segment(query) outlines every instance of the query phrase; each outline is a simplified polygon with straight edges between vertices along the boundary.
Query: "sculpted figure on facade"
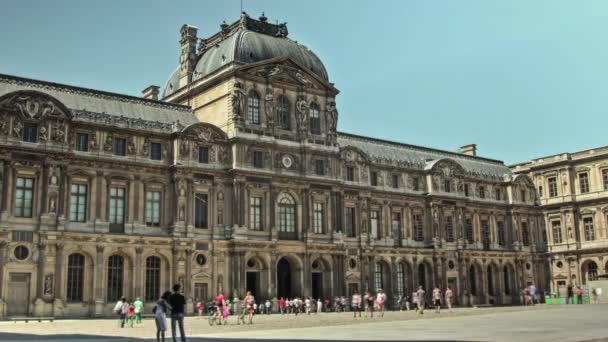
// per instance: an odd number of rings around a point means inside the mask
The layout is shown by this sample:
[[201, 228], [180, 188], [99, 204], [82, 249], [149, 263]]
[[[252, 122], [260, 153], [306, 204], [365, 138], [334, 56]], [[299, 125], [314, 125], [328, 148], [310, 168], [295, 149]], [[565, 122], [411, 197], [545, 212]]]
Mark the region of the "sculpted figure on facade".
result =
[[128, 138], [127, 147], [127, 154], [130, 155], [134, 155], [136, 152], [136, 147], [135, 145], [133, 136], [131, 136]]
[[5, 135], [7, 135], [9, 132], [9, 119], [7, 115], [6, 114], [2, 114], [0, 117], [0, 134]]
[[106, 140], [104, 146], [104, 151], [108, 152], [112, 152], [113, 150], [113, 138], [112, 134], [108, 133], [106, 137]]
[[149, 139], [147, 138], [146, 137], [142, 146], [141, 152], [141, 156], [143, 156], [145, 157], [149, 155], [150, 143]]
[[271, 88], [267, 88], [264, 100], [264, 107], [266, 118], [267, 125], [271, 128], [274, 124], [274, 116], [275, 106], [273, 93]]
[[15, 118], [13, 122], [13, 136], [19, 138], [22, 136], [23, 126], [23, 124], [20, 119]]
[[296, 112], [298, 128], [300, 131], [304, 131], [307, 129], [308, 115], [309, 106], [308, 103], [304, 97], [301, 97], [297, 100], [296, 105]]
[[39, 141], [44, 142], [48, 141], [47, 130], [45, 126], [45, 125], [41, 125], [39, 129], [38, 136]]
[[65, 129], [64, 125], [60, 123], [55, 123], [57, 124], [53, 125], [53, 141], [61, 143], [62, 142], [64, 142], [65, 136]]
[[326, 108], [328, 115], [327, 114], [328, 131], [332, 133], [335, 133], [337, 128], [338, 114], [335, 101], [333, 100], [328, 100], [326, 104]]
[[235, 82], [232, 94], [232, 109], [235, 120], [240, 120], [244, 116], [246, 109], [246, 96], [244, 91], [240, 82]]

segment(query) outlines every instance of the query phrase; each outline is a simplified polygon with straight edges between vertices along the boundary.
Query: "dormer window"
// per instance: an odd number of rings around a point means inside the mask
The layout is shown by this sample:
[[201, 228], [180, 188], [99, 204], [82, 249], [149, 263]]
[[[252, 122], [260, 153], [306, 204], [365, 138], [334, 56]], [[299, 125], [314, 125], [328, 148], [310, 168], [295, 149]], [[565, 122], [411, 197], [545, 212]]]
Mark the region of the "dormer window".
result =
[[451, 184], [450, 180], [446, 179], [444, 181], [444, 192], [448, 193], [450, 192]]
[[378, 184], [378, 173], [376, 171], [372, 171], [370, 177], [370, 185], [373, 186], [377, 186]]
[[484, 199], [485, 197], [485, 187], [481, 186], [480, 185], [478, 189], [479, 195], [478, 193], [479, 197], [479, 198]]
[[38, 129], [38, 125], [34, 123], [30, 123], [26, 122], [24, 125], [23, 134], [23, 141], [28, 142], [36, 143], [37, 141]]
[[256, 91], [252, 91], [249, 93], [248, 100], [248, 119], [249, 123], [259, 125], [260, 123], [260, 100], [259, 96]]
[[501, 199], [501, 190], [497, 188], [496, 190], [495, 188], [495, 197], [497, 201], [500, 201]]
[[320, 119], [319, 108], [317, 104], [313, 102], [310, 106], [309, 112], [310, 118], [310, 132], [313, 134], [321, 134], [321, 123]]

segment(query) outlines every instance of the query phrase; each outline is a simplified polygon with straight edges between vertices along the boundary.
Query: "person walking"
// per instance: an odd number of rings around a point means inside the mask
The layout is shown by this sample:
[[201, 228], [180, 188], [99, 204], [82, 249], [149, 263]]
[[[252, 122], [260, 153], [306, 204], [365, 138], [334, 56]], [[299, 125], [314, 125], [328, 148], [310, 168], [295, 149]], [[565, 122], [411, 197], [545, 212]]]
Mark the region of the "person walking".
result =
[[433, 300], [433, 305], [434, 305], [436, 310], [434, 311], [439, 314], [440, 314], [441, 302], [441, 295], [442, 297], [441, 290], [437, 287], [436, 286], [433, 290], [432, 294]]
[[417, 291], [414, 291], [412, 294], [412, 303], [414, 307], [416, 313], [417, 311], [418, 313], [418, 300]]
[[445, 301], [449, 312], [452, 312], [452, 307], [453, 293], [450, 287], [448, 286], [445, 292]]
[[419, 287], [416, 293], [417, 301], [418, 312], [422, 315], [424, 313], [425, 301], [426, 301], [425, 296], [425, 291], [424, 291], [422, 286], [419, 286]]
[[528, 291], [530, 296], [532, 305], [535, 305], [537, 300], [537, 289], [534, 284], [530, 284], [528, 287]]
[[583, 295], [584, 293], [581, 287], [579, 286], [578, 285], [576, 292], [577, 300], [577, 304], [583, 304]]
[[354, 316], [352, 317], [356, 318], [358, 314], [359, 318], [361, 318], [361, 300], [362, 300], [361, 296], [358, 292], [356, 290], [352, 297], [351, 301], [352, 307], [353, 313], [354, 311]]
[[128, 326], [132, 328], [133, 328], [136, 314], [135, 311], [135, 305], [132, 303], [130, 303], [128, 307], [127, 316]]
[[286, 305], [285, 301], [283, 297], [281, 297], [279, 301], [279, 310], [281, 314], [285, 314], [285, 309]]
[[320, 298], [318, 298], [317, 301], [316, 305], [317, 305], [316, 309], [316, 313], [318, 314], [322, 312], [322, 308], [323, 306], [322, 302]]
[[410, 300], [411, 300], [410, 296], [405, 296], [404, 300], [405, 302], [406, 311], [410, 311]]
[[366, 291], [366, 293], [364, 297], [365, 298], [366, 312], [366, 318], [368, 317], [368, 313], [370, 314], [370, 318], [373, 318], [374, 309], [374, 305], [375, 299], [369, 292], [370, 291]]
[[566, 304], [573, 304], [573, 300], [574, 294], [573, 285], [571, 284], [570, 283], [567, 287], [567, 295]]
[[227, 323], [225, 318], [224, 320], [224, 308], [226, 305], [226, 300], [224, 295], [220, 292], [215, 298], [217, 314], [220, 319], [220, 325], [223, 323]]
[[184, 320], [185, 298], [180, 292], [181, 288], [181, 284], [175, 284], [173, 287], [173, 293], [169, 297], [168, 301], [171, 308], [171, 324], [172, 336], [173, 342], [177, 342], [176, 333], [176, 325], [178, 326], [180, 333], [181, 341], [185, 342], [186, 338], [184, 328]]
[[123, 303], [124, 305], [126, 301], [126, 297], [121, 297], [116, 303], [113, 309], [113, 313], [119, 316], [119, 321], [121, 329], [125, 327], [124, 326], [126, 318], [126, 312], [127, 311], [123, 312]]
[[384, 312], [386, 299], [386, 295], [383, 290], [384, 289], [380, 288], [376, 296], [376, 302], [378, 309], [380, 318], [384, 316]]
[[247, 311], [249, 324], [252, 324], [253, 316], [255, 308], [254, 306], [255, 304], [255, 299], [251, 292], [247, 292], [247, 294], [245, 298], [245, 303]]
[[152, 311], [154, 315], [155, 319], [156, 331], [156, 338], [157, 342], [165, 342], [166, 320], [166, 316], [167, 312], [171, 309], [168, 300], [171, 295], [172, 294], [168, 291], [163, 293], [161, 297], [153, 308]]
[[142, 313], [143, 309], [143, 303], [140, 299], [139, 296], [134, 303], [133, 303], [135, 307], [135, 323], [137, 324], [141, 324], [142, 321], [141, 318]]
[[272, 305], [269, 299], [267, 299], [265, 303], [266, 313], [266, 314], [270, 314], [272, 311]]

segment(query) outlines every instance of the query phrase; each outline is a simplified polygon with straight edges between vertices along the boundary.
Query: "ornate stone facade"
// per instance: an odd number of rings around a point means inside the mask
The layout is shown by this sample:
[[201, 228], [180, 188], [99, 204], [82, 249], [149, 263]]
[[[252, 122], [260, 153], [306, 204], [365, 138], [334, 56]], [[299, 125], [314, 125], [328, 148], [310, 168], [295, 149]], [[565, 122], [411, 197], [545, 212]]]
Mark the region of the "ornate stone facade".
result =
[[540, 204], [543, 214], [543, 223], [547, 228], [547, 234], [542, 236], [542, 240], [548, 242], [548, 249], [545, 255], [550, 266], [551, 282], [551, 290], [555, 290], [562, 296], [566, 296], [567, 286], [587, 285], [588, 280], [596, 280], [600, 277], [608, 277], [608, 147], [600, 147], [594, 149], [539, 158], [528, 162], [512, 166], [512, 170], [518, 174], [525, 174], [532, 179], [539, 195]]
[[[519, 289], [531, 281], [544, 289], [546, 257], [542, 257], [544, 225], [532, 182], [526, 175], [516, 176], [501, 161], [337, 132], [336, 88], [329, 82], [323, 65], [308, 49], [287, 38], [287, 27], [245, 16], [206, 40], [195, 51], [196, 29], [183, 26], [181, 66], [166, 85], [163, 102], [7, 76], [0, 76], [0, 207], [0, 317], [23, 315], [84, 316], [109, 315], [117, 296], [140, 297], [150, 303], [174, 283], [182, 283], [190, 307], [222, 291], [231, 296], [252, 290], [258, 299], [296, 296], [330, 297], [383, 287], [392, 303], [418, 286], [452, 286], [460, 304], [481, 303], [509, 304], [519, 301]], [[240, 60], [217, 62], [224, 48], [237, 37], [252, 39], [233, 52]], [[265, 50], [259, 45], [247, 45], [257, 39], [282, 48]], [[282, 50], [286, 55], [271, 54]]]

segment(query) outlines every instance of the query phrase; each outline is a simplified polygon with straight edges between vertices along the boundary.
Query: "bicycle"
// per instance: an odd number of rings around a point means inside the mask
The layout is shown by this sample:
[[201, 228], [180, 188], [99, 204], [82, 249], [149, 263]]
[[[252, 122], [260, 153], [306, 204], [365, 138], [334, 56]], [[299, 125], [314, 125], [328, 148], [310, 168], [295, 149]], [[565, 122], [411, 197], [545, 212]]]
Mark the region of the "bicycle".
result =
[[221, 325], [221, 318], [218, 312], [216, 303], [215, 302], [211, 302], [207, 304], [208, 312], [208, 322], [211, 327], [215, 324]]

